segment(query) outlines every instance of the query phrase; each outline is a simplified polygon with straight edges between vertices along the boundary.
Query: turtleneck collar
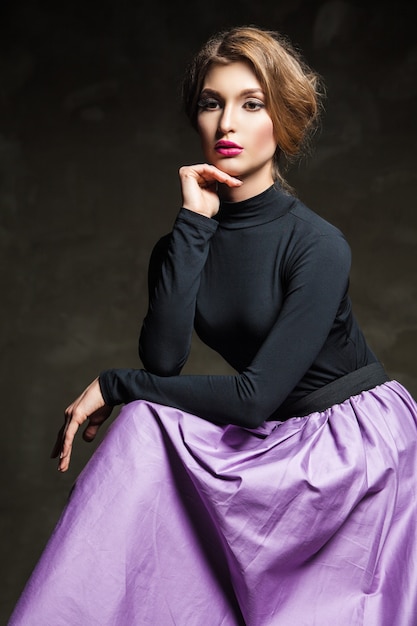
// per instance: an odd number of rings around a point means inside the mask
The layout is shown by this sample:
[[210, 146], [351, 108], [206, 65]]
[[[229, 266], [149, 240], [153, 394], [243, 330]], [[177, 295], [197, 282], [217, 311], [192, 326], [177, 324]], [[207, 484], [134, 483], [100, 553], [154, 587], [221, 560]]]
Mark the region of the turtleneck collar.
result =
[[295, 200], [294, 197], [284, 192], [279, 185], [276, 183], [259, 194], [243, 201], [235, 202], [221, 201], [219, 211], [214, 218], [219, 222], [220, 227], [230, 229], [235, 229], [246, 228], [261, 225], [277, 219], [288, 212]]

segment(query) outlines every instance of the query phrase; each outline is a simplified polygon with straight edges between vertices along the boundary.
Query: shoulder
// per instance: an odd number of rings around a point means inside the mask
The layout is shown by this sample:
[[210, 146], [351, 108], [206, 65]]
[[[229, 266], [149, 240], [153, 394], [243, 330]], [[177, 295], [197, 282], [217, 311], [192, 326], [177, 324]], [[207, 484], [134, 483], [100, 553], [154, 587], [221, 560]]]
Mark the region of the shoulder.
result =
[[323, 236], [338, 237], [346, 241], [344, 235], [339, 228], [329, 222], [307, 207], [304, 203], [297, 199], [296, 199], [291, 208], [289, 213], [294, 222], [294, 225], [301, 231], [305, 233], [309, 233], [318, 237]]
[[310, 209], [297, 198], [288, 213], [288, 246], [287, 251], [293, 261], [302, 259], [317, 262], [324, 267], [328, 264], [335, 264], [348, 271], [351, 263], [351, 249], [342, 231]]

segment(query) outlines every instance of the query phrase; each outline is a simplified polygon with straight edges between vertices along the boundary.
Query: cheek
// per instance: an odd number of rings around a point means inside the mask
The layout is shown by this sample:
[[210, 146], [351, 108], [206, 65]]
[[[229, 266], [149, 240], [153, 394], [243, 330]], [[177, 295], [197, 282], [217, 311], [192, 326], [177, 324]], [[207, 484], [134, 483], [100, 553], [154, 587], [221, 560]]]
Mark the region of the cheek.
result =
[[200, 140], [201, 146], [205, 149], [206, 149], [210, 142], [210, 137], [211, 135], [209, 126], [205, 120], [202, 124], [200, 120], [197, 120], [197, 130]]
[[267, 119], [263, 119], [259, 125], [258, 130], [256, 134], [256, 143], [257, 147], [262, 148], [267, 151], [274, 153], [276, 148], [277, 144], [274, 134], [273, 124], [271, 119], [268, 117]]

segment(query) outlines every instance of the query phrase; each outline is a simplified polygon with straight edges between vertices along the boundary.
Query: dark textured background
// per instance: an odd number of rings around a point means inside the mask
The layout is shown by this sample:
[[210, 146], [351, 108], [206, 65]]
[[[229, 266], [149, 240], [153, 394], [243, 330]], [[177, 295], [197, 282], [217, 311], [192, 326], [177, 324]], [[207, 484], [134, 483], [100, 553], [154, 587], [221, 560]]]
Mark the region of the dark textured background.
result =
[[[0, 5], [0, 185], [1, 384], [2, 416], [0, 465], [2, 478], [0, 563], [2, 569], [0, 623], [4, 623], [62, 509], [71, 485], [96, 445], [78, 442], [70, 473], [60, 476], [48, 456], [65, 407], [100, 370], [115, 366], [137, 366], [137, 334], [146, 306], [146, 265], [152, 245], [159, 236], [169, 230], [180, 204], [177, 167], [201, 159], [197, 140], [179, 111], [179, 83], [186, 62], [210, 33], [238, 24], [253, 24], [285, 32], [327, 81], [327, 110], [313, 157], [292, 169], [290, 179], [304, 202], [345, 231], [353, 249], [352, 290], [355, 311], [371, 344], [391, 374], [417, 393], [416, 337], [417, 147], [417, 50], [412, 2], [307, 1], [154, 1], [147, 4], [130, 0], [92, 2], [77, 0], [11, 0]], [[224, 372], [228, 368], [212, 353], [196, 343], [187, 371]]]

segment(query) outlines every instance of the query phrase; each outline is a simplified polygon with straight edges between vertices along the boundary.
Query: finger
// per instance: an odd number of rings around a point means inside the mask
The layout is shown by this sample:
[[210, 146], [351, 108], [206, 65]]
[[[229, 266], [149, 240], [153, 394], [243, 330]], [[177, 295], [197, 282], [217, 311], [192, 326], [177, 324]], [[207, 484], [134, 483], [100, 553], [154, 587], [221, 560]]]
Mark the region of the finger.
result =
[[58, 432], [55, 443], [51, 452], [50, 458], [57, 458], [62, 450], [63, 445], [70, 418], [69, 416], [65, 416], [64, 423]]
[[244, 182], [230, 175], [213, 165], [206, 163], [198, 164], [191, 166], [184, 166], [180, 168], [179, 173], [182, 180], [191, 179], [195, 179], [198, 184], [204, 183], [205, 184], [215, 182], [219, 182], [227, 184], [230, 186], [240, 186]]
[[66, 434], [71, 419], [73, 404], [72, 403], [65, 411], [64, 423], [58, 432], [56, 440], [51, 453], [50, 458], [57, 458], [61, 454], [63, 447]]
[[58, 467], [59, 471], [66, 471], [69, 467], [73, 443], [74, 439], [80, 425], [73, 419], [69, 423], [66, 432], [62, 448], [60, 455], [60, 459]]
[[231, 187], [235, 187], [243, 185], [243, 181], [224, 172], [215, 166], [211, 166], [215, 173], [217, 182], [225, 184]]
[[238, 187], [242, 185], [243, 183], [243, 181], [233, 177], [229, 177], [228, 179], [224, 181], [219, 181], [226, 185], [229, 187]]
[[229, 186], [241, 186], [243, 181], [239, 179], [228, 174], [217, 167], [212, 165], [205, 164], [200, 172], [201, 178], [208, 183], [217, 182], [223, 183]]
[[71, 456], [60, 459], [58, 466], [58, 471], [61, 472], [65, 472], [68, 470], [70, 462], [70, 457]]
[[89, 423], [85, 429], [82, 436], [85, 441], [89, 442], [93, 441], [96, 436], [98, 431], [103, 423], [107, 420], [110, 415], [112, 411], [112, 407], [105, 405], [93, 413], [89, 418]]
[[84, 430], [82, 436], [83, 440], [87, 442], [92, 442], [95, 438], [101, 425], [102, 424], [94, 424], [90, 423]]

